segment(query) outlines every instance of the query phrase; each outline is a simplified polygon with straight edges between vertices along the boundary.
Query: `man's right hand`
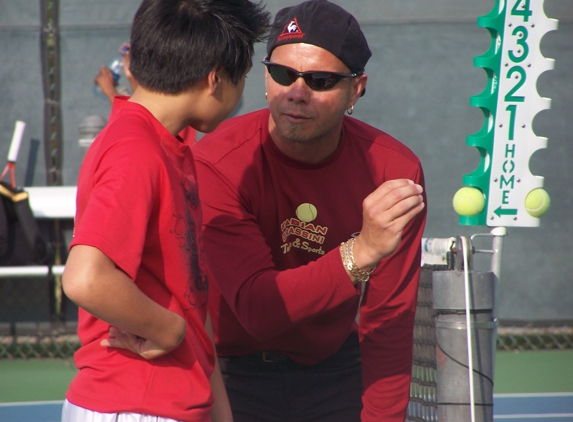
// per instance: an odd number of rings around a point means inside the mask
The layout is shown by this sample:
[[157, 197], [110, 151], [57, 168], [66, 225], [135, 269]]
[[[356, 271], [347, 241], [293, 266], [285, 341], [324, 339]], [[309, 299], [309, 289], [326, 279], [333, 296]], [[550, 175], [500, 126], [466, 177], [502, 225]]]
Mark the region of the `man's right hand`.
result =
[[424, 209], [425, 205], [423, 201], [423, 187], [407, 179], [388, 180], [363, 200], [363, 226], [354, 243], [354, 257], [357, 266], [362, 269], [367, 269], [371, 268], [384, 258], [392, 254], [400, 244], [402, 233], [407, 224], [419, 213]]

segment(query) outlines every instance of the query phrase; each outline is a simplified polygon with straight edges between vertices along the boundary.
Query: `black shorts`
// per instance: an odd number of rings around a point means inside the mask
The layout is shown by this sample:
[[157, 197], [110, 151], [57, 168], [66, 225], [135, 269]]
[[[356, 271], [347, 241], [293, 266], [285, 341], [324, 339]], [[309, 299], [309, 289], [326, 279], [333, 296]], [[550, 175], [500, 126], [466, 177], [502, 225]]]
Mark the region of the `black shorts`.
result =
[[261, 352], [244, 356], [219, 358], [221, 369], [227, 390], [235, 422], [360, 422], [362, 384], [360, 354], [357, 334], [353, 333], [334, 355], [315, 365], [308, 366], [300, 365], [283, 355]]

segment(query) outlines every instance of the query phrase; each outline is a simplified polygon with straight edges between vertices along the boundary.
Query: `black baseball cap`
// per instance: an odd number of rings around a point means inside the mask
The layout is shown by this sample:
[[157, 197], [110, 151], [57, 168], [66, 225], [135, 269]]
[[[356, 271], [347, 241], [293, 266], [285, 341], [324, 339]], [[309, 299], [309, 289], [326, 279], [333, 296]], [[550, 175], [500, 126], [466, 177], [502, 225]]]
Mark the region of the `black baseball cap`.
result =
[[366, 64], [372, 55], [365, 37], [356, 19], [344, 9], [326, 0], [310, 0], [291, 7], [281, 9], [277, 14], [271, 29], [267, 44], [267, 56], [269, 57], [276, 46], [295, 43], [303, 43], [312, 44], [325, 49], [342, 61], [352, 72], [363, 72]]

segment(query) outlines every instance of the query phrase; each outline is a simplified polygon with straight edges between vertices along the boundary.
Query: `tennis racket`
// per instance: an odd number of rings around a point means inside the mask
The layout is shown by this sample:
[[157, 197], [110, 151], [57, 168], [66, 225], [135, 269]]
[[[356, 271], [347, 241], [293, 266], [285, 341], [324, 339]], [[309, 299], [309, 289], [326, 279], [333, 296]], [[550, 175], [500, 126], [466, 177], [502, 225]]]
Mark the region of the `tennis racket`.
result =
[[10, 173], [10, 179], [11, 187], [14, 188], [16, 187], [15, 178], [15, 169], [17, 158], [26, 124], [25, 122], [19, 120], [15, 122], [15, 127], [7, 157], [7, 163], [0, 177], [0, 181], [3, 180], [6, 174]]

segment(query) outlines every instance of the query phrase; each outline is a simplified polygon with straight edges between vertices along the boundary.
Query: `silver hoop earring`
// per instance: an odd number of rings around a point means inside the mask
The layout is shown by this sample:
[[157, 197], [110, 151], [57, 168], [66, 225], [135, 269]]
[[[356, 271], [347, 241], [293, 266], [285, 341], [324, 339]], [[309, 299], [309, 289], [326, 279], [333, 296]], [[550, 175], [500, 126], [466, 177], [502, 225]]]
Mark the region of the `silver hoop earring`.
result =
[[355, 105], [351, 105], [350, 108], [349, 107], [346, 111], [348, 115], [352, 115], [353, 114], [354, 106]]
[[265, 92], [265, 99], [268, 100], [268, 94], [269, 93]]

